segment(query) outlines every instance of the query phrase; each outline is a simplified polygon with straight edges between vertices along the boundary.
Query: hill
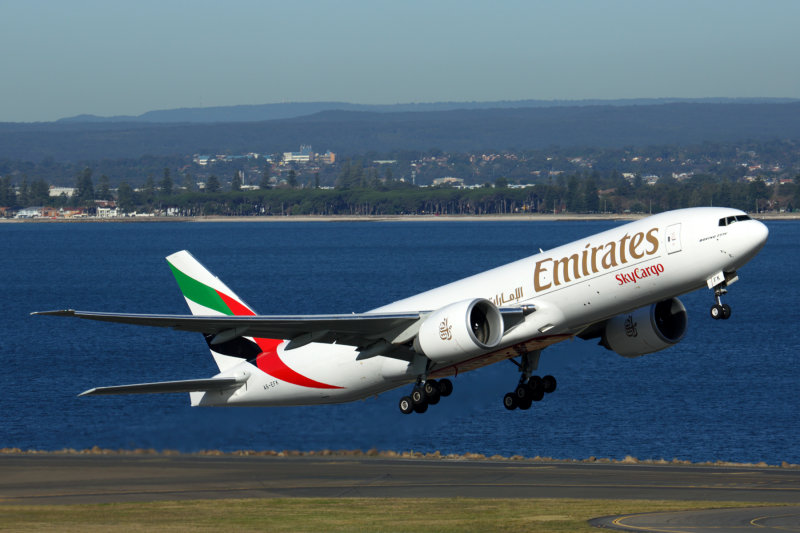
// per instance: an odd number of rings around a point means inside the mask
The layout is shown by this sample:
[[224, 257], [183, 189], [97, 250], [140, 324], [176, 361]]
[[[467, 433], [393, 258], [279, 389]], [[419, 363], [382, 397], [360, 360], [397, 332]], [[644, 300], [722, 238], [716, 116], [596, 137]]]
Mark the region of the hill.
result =
[[656, 105], [672, 103], [786, 103], [798, 100], [771, 98], [704, 98], [700, 99], [650, 98], [651, 99], [583, 100], [534, 100], [479, 102], [455, 102], [411, 103], [387, 105], [366, 105], [341, 102], [311, 102], [307, 103], [295, 102], [271, 104], [186, 108], [150, 111], [137, 116], [120, 116], [104, 117], [93, 115], [80, 115], [59, 120], [58, 122], [76, 122], [89, 123], [106, 122], [187, 123], [254, 122], [302, 117], [325, 111], [353, 111], [383, 113], [423, 112], [440, 111], [488, 109], [531, 108], [591, 106], [603, 105], [608, 106]]
[[296, 149], [302, 144], [311, 144], [318, 150], [330, 150], [344, 155], [401, 150], [426, 150], [437, 148], [448, 151], [463, 151], [512, 148], [529, 149], [550, 147], [610, 147], [664, 145], [693, 145], [705, 142], [733, 142], [749, 140], [800, 139], [800, 102], [786, 103], [675, 103], [619, 106], [615, 105], [474, 109], [410, 112], [323, 111], [310, 115], [257, 122], [190, 123], [110, 122], [0, 123], [0, 158], [33, 161], [51, 158], [61, 161], [77, 161], [141, 157], [145, 155], [183, 155], [197, 153], [271, 153]]

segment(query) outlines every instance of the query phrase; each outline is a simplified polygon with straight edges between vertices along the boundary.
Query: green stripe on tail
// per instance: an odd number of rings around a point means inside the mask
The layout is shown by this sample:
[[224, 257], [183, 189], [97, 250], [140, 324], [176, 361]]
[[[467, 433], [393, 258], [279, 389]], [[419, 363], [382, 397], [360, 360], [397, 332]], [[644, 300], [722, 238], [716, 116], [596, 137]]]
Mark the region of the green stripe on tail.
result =
[[225, 303], [216, 290], [196, 280], [185, 274], [168, 262], [170, 268], [184, 296], [188, 299], [198, 304], [226, 315], [234, 315]]

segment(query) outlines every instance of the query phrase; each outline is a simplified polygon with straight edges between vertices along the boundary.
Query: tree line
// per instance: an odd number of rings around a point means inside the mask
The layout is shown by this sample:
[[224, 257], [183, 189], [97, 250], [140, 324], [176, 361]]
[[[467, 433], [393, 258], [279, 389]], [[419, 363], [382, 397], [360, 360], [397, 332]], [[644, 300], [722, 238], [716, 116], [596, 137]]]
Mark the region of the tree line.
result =
[[800, 176], [789, 183], [768, 185], [763, 180], [745, 181], [700, 174], [681, 182], [667, 177], [650, 186], [639, 177], [628, 179], [615, 171], [604, 175], [598, 172], [561, 175], [550, 182], [522, 188], [511, 188], [506, 178], [500, 177], [494, 183], [475, 188], [433, 187], [418, 187], [392, 179], [390, 170], [381, 177], [375, 170], [348, 163], [343, 166], [335, 188], [319, 188], [319, 182], [300, 185], [290, 175], [286, 183], [272, 188], [266, 179], [259, 190], [241, 190], [241, 178], [238, 172], [226, 181], [211, 175], [202, 191], [192, 189], [191, 183], [175, 184], [169, 169], [164, 169], [162, 178], [158, 182], [151, 176], [143, 187], [135, 189], [124, 181], [114, 191], [107, 176], [103, 175], [94, 183], [92, 169], [86, 168], [76, 176], [73, 196], [49, 197], [49, 184], [42, 179], [14, 185], [8, 175], [0, 179], [0, 206], [19, 207], [42, 205], [57, 207], [73, 206], [93, 209], [99, 200], [114, 201], [124, 213], [143, 212], [166, 213], [188, 216], [219, 215], [241, 216], [332, 215], [407, 215], [430, 214], [468, 215], [526, 213], [597, 213], [656, 212], [687, 207], [711, 205], [735, 207], [746, 211], [793, 210], [800, 207]]

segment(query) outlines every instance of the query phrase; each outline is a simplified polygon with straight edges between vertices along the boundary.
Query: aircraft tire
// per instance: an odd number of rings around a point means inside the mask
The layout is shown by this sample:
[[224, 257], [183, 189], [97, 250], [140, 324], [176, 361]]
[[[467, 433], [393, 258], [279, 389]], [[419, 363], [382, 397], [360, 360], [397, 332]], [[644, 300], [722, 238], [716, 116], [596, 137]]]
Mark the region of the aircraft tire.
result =
[[441, 395], [437, 392], [432, 395], [428, 396], [427, 394], [426, 397], [426, 403], [430, 405], [435, 405], [439, 403]]
[[538, 376], [533, 376], [528, 380], [528, 385], [531, 391], [535, 392], [539, 390], [544, 390], [544, 383], [542, 378]]
[[531, 400], [537, 402], [541, 401], [543, 398], [545, 394], [544, 388], [543, 387], [534, 391], [530, 396]]
[[411, 394], [411, 399], [413, 404], [416, 405], [421, 404], [426, 402], [425, 394], [421, 388], [417, 388], [415, 387]]
[[504, 407], [508, 410], [514, 410], [517, 406], [517, 398], [515, 393], [508, 393], [504, 396], [503, 401]]
[[731, 315], [731, 306], [727, 304], [722, 304], [722, 313], [721, 317], [724, 321], [725, 320], [729, 319]]
[[452, 393], [454, 388], [452, 383], [449, 379], [445, 378], [438, 381], [438, 383], [440, 390], [440, 395], [444, 397], [450, 396]]
[[718, 320], [723, 316], [724, 310], [723, 312], [723, 307], [720, 305], [716, 304], [711, 307], [710, 311], [710, 315], [714, 320]]
[[438, 395], [440, 391], [438, 383], [434, 380], [426, 380], [423, 386], [423, 390], [426, 396], [429, 397], [436, 395]]
[[421, 414], [427, 411], [428, 407], [428, 403], [424, 402], [422, 403], [414, 404], [413, 406], [413, 410], [417, 413]]
[[530, 409], [533, 401], [533, 398], [529, 397], [518, 401], [518, 405], [517, 407], [522, 410], [526, 410]]
[[522, 384], [517, 386], [514, 392], [518, 404], [523, 400], [528, 399], [531, 395], [531, 391], [528, 385]]
[[400, 399], [399, 405], [400, 411], [404, 414], [411, 414], [414, 410], [413, 404], [411, 399], [409, 396], [405, 396]]
[[545, 375], [542, 379], [544, 385], [544, 389], [545, 393], [551, 393], [555, 391], [557, 387], [557, 381], [555, 377], [551, 375]]

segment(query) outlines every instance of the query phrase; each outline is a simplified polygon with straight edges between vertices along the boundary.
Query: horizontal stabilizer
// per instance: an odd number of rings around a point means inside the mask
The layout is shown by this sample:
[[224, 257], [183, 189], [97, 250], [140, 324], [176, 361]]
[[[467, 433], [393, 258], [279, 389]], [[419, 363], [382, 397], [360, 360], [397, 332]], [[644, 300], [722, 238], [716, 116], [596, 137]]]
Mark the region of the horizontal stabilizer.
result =
[[239, 386], [244, 380], [230, 377], [232, 378], [214, 378], [159, 382], [135, 384], [93, 388], [82, 393], [78, 396], [97, 395], [128, 394], [161, 393], [180, 393], [200, 391], [214, 391], [232, 388]]

